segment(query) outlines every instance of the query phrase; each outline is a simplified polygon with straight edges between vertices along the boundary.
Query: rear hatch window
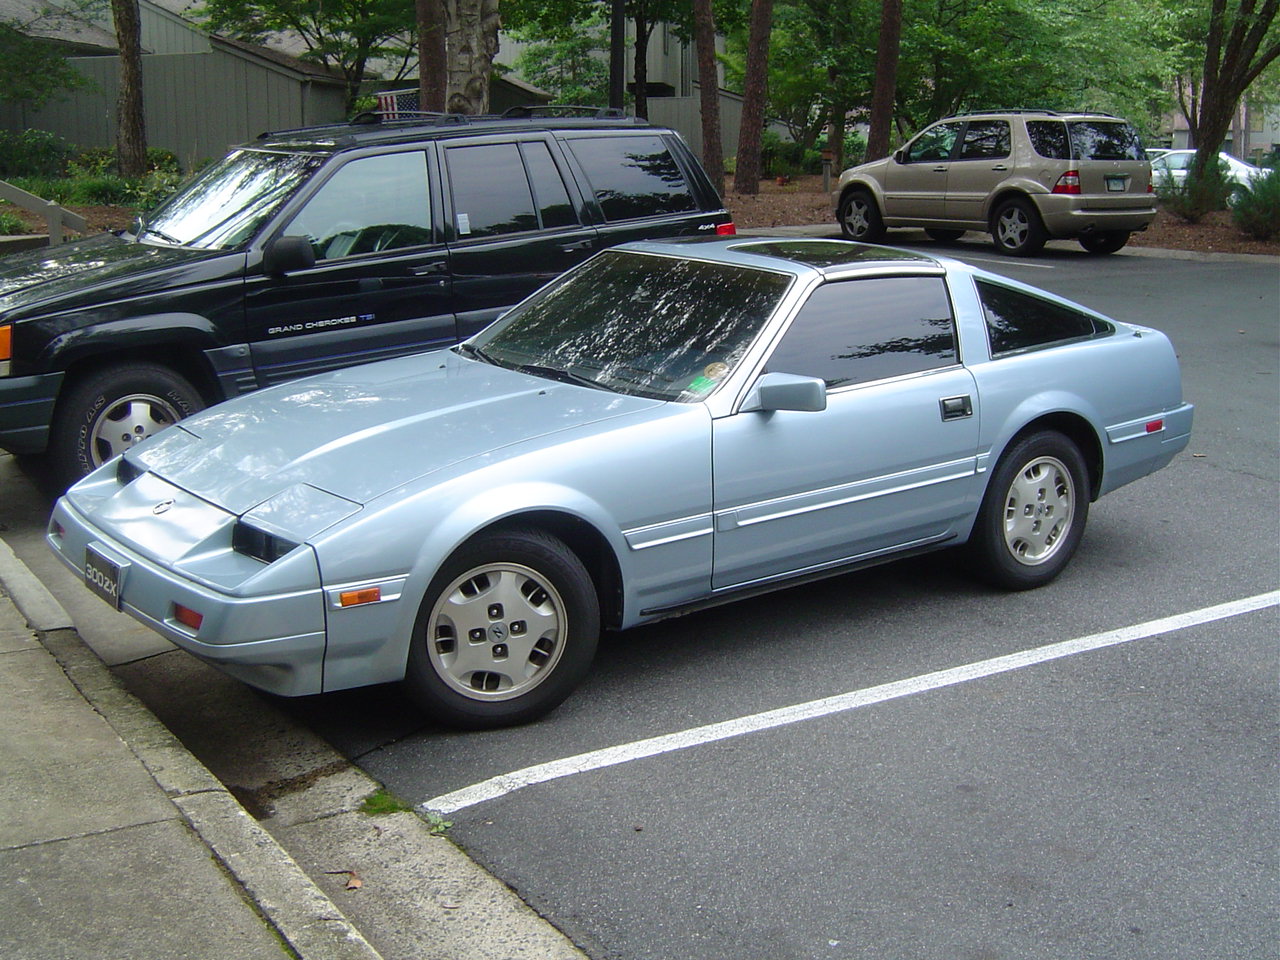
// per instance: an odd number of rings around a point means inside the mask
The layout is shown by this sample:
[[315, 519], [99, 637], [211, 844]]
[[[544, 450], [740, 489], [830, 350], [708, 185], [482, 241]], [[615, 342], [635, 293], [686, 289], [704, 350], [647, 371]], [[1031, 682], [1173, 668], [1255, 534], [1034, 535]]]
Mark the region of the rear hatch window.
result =
[[1069, 160], [1129, 160], [1143, 162], [1146, 158], [1140, 137], [1132, 126], [1123, 121], [1091, 120], [1062, 121], [1058, 120], [1027, 121], [1028, 134], [1037, 153], [1047, 158]]

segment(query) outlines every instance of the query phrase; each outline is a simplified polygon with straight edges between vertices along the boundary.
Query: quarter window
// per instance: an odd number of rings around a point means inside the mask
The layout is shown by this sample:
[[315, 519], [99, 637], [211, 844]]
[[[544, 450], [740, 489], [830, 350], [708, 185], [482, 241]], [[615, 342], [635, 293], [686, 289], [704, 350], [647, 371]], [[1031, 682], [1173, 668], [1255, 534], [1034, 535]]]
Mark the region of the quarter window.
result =
[[816, 288], [801, 309], [767, 363], [767, 370], [822, 378], [831, 387], [867, 382], [949, 366], [958, 362], [957, 343], [951, 308], [943, 279], [934, 277], [901, 277], [832, 282]]
[[1109, 322], [1078, 310], [988, 282], [978, 280], [977, 285], [986, 320], [992, 355], [996, 357], [1070, 341], [1109, 335], [1115, 330]]
[[697, 204], [682, 171], [661, 137], [657, 136], [577, 137], [569, 141], [569, 147], [583, 168], [606, 220], [611, 222], [663, 215], [697, 209]]
[[317, 260], [328, 260], [426, 244], [432, 241], [425, 156], [421, 151], [358, 158], [343, 166], [319, 189], [287, 228], [287, 234], [307, 236], [315, 250]]

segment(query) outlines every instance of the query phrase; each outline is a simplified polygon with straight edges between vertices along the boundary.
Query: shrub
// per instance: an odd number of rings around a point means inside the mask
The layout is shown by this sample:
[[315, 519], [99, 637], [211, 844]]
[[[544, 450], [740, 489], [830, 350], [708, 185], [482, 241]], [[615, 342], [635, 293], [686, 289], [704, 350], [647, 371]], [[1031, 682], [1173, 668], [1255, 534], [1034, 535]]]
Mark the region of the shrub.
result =
[[1200, 177], [1190, 170], [1181, 185], [1173, 180], [1171, 173], [1164, 172], [1156, 182], [1156, 193], [1163, 207], [1174, 215], [1189, 223], [1198, 223], [1207, 213], [1226, 208], [1233, 186], [1224, 173], [1225, 164], [1220, 162], [1208, 166]]
[[30, 232], [25, 222], [17, 213], [8, 210], [0, 211], [0, 236], [24, 235]]
[[1241, 231], [1256, 239], [1265, 240], [1280, 232], [1280, 169], [1273, 168], [1247, 186], [1238, 188], [1232, 210], [1233, 221]]
[[89, 205], [116, 205], [130, 202], [131, 182], [114, 174], [80, 176], [71, 181], [67, 202], [74, 204]]
[[50, 176], [14, 176], [7, 178], [13, 185], [45, 200], [51, 200], [64, 204], [70, 201], [71, 189], [74, 181], [63, 178], [57, 178]]
[[155, 169], [139, 180], [134, 181], [130, 186], [129, 202], [140, 211], [148, 211], [153, 209], [170, 196], [184, 180], [182, 174], [178, 170]]
[[65, 174], [69, 162], [75, 152], [75, 148], [60, 137], [46, 131], [30, 129], [19, 132], [0, 131], [0, 177], [11, 179], [15, 177], [56, 177]]

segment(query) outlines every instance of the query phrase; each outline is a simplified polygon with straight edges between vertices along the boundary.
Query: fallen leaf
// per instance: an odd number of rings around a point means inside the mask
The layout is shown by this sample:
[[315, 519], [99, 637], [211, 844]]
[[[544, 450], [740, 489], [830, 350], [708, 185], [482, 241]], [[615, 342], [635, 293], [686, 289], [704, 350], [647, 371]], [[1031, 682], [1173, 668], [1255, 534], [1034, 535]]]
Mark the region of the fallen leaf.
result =
[[346, 875], [348, 878], [346, 885], [346, 890], [357, 890], [362, 887], [363, 881], [355, 870], [337, 870], [335, 871], [325, 871], [326, 875]]

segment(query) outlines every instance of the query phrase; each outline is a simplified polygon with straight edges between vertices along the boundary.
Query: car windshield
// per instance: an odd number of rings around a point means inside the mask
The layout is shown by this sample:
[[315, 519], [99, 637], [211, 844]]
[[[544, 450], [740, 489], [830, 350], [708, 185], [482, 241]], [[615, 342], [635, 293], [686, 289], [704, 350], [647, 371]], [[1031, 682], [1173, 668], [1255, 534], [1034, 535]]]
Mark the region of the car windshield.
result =
[[502, 366], [627, 394], [683, 402], [696, 402], [706, 397], [728, 375], [771, 316], [791, 283], [791, 275], [735, 265], [622, 251], [608, 251], [542, 290], [463, 346], [463, 352]]
[[323, 162], [322, 156], [239, 149], [198, 176], [143, 221], [140, 238], [157, 239], [165, 243], [207, 249], [231, 249], [249, 240], [258, 229]]

